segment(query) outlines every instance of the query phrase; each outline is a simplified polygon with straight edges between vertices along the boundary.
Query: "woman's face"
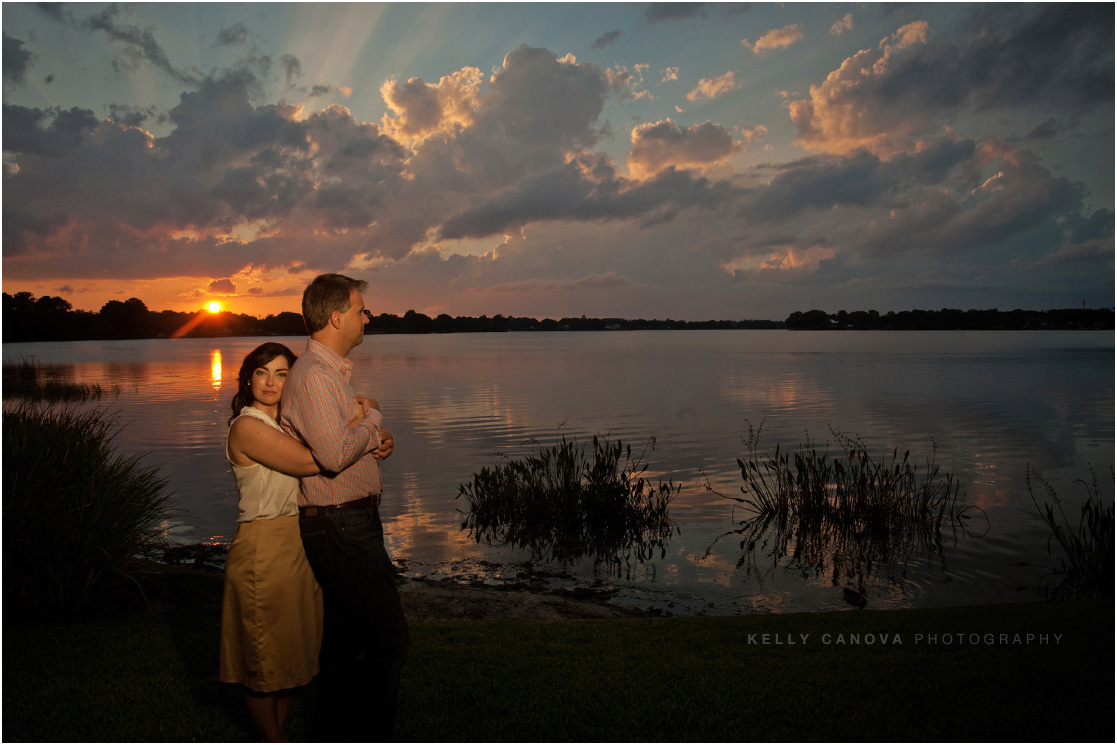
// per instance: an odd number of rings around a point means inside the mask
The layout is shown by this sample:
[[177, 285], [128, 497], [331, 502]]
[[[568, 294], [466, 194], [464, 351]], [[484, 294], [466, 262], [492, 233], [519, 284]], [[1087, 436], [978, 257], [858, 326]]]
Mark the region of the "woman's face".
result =
[[284, 355], [279, 355], [264, 366], [255, 368], [250, 378], [250, 387], [254, 401], [267, 406], [277, 405], [281, 397], [283, 387], [289, 371], [289, 365]]

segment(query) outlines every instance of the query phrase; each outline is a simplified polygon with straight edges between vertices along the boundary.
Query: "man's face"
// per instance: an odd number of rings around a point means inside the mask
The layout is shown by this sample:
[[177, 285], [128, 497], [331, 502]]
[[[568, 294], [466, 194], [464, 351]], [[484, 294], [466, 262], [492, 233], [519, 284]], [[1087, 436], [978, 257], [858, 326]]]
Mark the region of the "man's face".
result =
[[342, 329], [345, 339], [351, 344], [351, 348], [361, 344], [363, 340], [364, 327], [368, 322], [363, 299], [359, 291], [353, 288], [350, 294], [350, 305], [347, 311], [342, 314]]

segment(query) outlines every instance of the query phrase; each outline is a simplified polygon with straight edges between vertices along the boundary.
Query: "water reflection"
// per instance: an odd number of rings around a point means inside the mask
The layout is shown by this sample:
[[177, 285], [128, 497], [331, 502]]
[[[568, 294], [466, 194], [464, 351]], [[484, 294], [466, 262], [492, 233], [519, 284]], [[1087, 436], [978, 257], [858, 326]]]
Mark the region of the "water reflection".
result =
[[220, 349], [214, 349], [211, 353], [211, 375], [214, 391], [219, 391], [221, 386], [222, 376], [222, 357]]
[[[968, 500], [989, 510], [991, 534], [979, 540], [944, 541], [950, 570], [948, 578], [926, 557], [912, 556], [902, 568], [878, 572], [880, 586], [869, 588], [872, 607], [1021, 600], [1014, 587], [1028, 582], [1012, 562], [1043, 563], [1046, 537], [1023, 484], [1028, 462], [1060, 488], [1085, 475], [1087, 463], [1103, 474], [1113, 465], [1113, 334], [946, 333], [620, 332], [606, 334], [468, 334], [417, 336], [370, 336], [352, 354], [354, 390], [379, 400], [398, 447], [383, 467], [386, 490], [381, 512], [392, 557], [428, 575], [442, 567], [512, 565], [531, 559], [531, 549], [476, 541], [463, 532], [458, 487], [497, 453], [521, 458], [533, 438], [551, 442], [559, 431], [582, 439], [602, 432], [631, 443], [657, 437], [652, 477], [683, 485], [670, 512], [682, 531], [633, 572], [626, 594], [693, 594], [693, 607], [706, 609], [808, 611], [847, 605], [832, 584], [832, 565], [806, 578], [796, 569], [773, 569], [770, 555], [757, 553], [759, 578], [735, 568], [742, 555], [742, 513], [701, 487], [707, 479], [721, 493], [737, 492], [741, 480], [736, 464], [746, 420], [767, 421], [766, 438], [797, 443], [805, 431], [825, 432], [830, 424], [862, 437], [875, 453], [894, 443], [920, 443], [933, 433], [941, 460], [965, 485]], [[108, 404], [119, 410], [123, 428], [117, 443], [125, 454], [145, 451], [170, 480], [176, 504], [190, 514], [174, 527], [178, 541], [230, 540], [236, 528], [236, 492], [224, 451], [231, 392], [223, 383], [223, 359], [239, 360], [262, 341], [254, 338], [186, 339], [4, 345], [5, 362], [31, 355], [47, 363], [66, 365], [79, 382], [123, 385], [123, 394]], [[584, 556], [570, 563], [569, 574], [591, 582], [604, 571]], [[805, 551], [791, 531], [780, 564]], [[774, 550], [781, 539], [770, 531], [759, 542]], [[305, 338], [279, 339], [301, 353]], [[904, 577], [903, 589], [888, 584], [889, 573]]]

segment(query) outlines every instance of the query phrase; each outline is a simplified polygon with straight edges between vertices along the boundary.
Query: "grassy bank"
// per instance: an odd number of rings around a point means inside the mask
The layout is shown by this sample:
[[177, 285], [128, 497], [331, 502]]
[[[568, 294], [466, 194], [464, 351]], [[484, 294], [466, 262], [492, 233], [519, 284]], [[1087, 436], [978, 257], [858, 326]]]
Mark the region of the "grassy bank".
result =
[[[943, 609], [743, 617], [549, 622], [443, 622], [412, 625], [412, 648], [405, 674], [398, 737], [404, 741], [852, 741], [881, 740], [1110, 741], [1114, 734], [1112, 713], [1114, 608], [1110, 602], [1086, 601]], [[4, 617], [3, 734], [6, 741], [245, 741], [252, 736], [238, 691], [215, 680], [221, 577], [183, 570], [163, 574], [151, 609], [78, 624], [26, 624]], [[310, 739], [313, 686], [298, 704], [288, 731], [295, 740]]]

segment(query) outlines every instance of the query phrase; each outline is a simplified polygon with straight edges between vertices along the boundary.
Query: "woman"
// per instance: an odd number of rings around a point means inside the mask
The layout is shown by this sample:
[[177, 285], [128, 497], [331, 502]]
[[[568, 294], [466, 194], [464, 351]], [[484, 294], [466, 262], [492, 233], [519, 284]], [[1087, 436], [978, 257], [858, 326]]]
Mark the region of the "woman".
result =
[[317, 673], [322, 634], [323, 612], [321, 591], [305, 557], [299, 531], [297, 501], [300, 477], [320, 472], [308, 448], [282, 431], [277, 421], [284, 382], [296, 357], [285, 345], [268, 342], [247, 354], [238, 376], [238, 390], [233, 399], [227, 452], [240, 494], [238, 528], [227, 558], [223, 604], [220, 655], [220, 681], [245, 685], [246, 706], [266, 742], [286, 741], [283, 726], [294, 705], [295, 688], [305, 685]]

